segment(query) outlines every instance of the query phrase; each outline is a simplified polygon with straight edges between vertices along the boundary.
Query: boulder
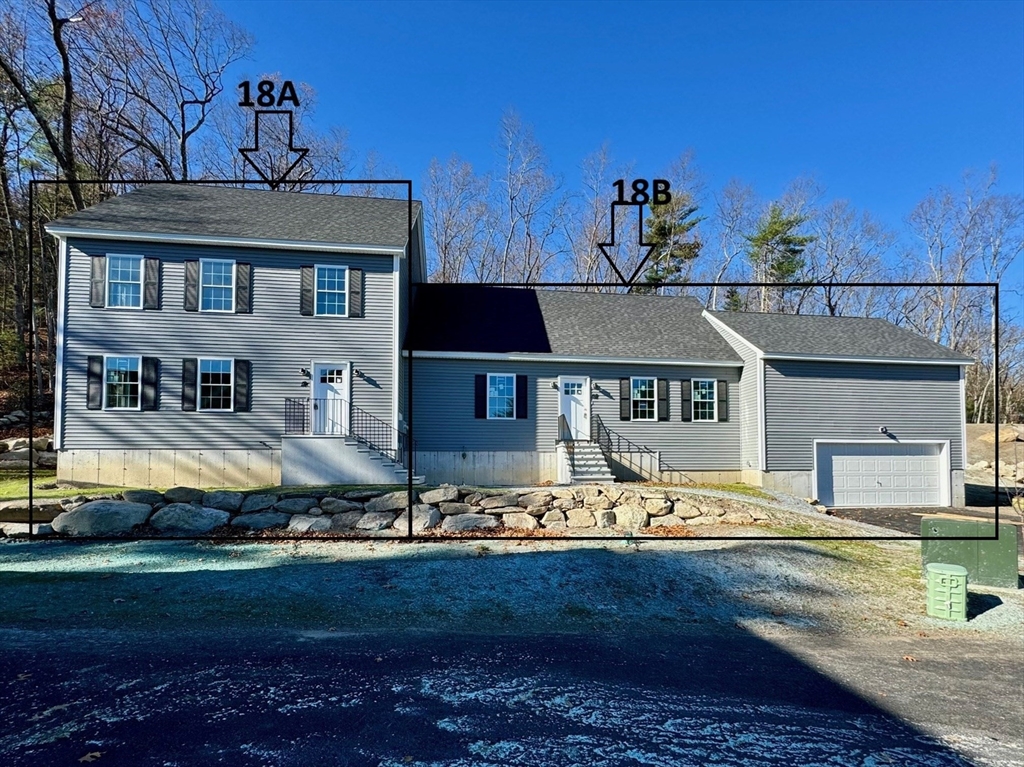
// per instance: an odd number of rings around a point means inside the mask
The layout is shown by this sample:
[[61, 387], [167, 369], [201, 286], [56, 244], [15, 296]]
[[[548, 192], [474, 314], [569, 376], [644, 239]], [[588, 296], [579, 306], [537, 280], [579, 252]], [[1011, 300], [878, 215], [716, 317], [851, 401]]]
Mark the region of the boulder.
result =
[[335, 514], [353, 511], [360, 511], [364, 508], [361, 503], [343, 499], [328, 497], [320, 501], [320, 507], [323, 512], [331, 514]]
[[28, 460], [14, 460], [6, 461], [0, 456], [0, 468], [10, 471], [19, 470], [26, 470], [33, 466], [32, 462]]
[[545, 528], [554, 529], [562, 529], [566, 528], [566, 518], [564, 513], [560, 511], [547, 511], [540, 520], [541, 525]]
[[463, 502], [468, 504], [472, 506], [478, 506], [483, 498], [486, 497], [481, 493], [475, 492], [470, 494], [463, 498]]
[[83, 504], [72, 510], [63, 512], [56, 516], [52, 522], [53, 531], [72, 536], [95, 536], [118, 535], [130, 532], [134, 527], [144, 524], [152, 511], [151, 507], [146, 504], [112, 500], [99, 500]]
[[[422, 503], [413, 506], [412, 527], [413, 534], [437, 527], [441, 521], [441, 514], [436, 507]], [[394, 528], [401, 533], [408, 533], [408, 509], [399, 514], [393, 524]]]
[[0, 455], [0, 462], [16, 461], [27, 461], [38, 457], [38, 451], [31, 450], [27, 448], [12, 449], [7, 452]]
[[238, 512], [243, 504], [244, 497], [240, 492], [218, 490], [205, 493], [202, 500], [202, 505], [206, 507], [232, 512]]
[[455, 532], [497, 528], [500, 524], [497, 518], [491, 515], [479, 513], [465, 513], [445, 516], [442, 523], [442, 530], [449, 532]]
[[497, 515], [499, 516], [514, 513], [526, 513], [519, 506], [506, 506], [504, 507], [490, 508], [482, 510], [484, 513]]
[[659, 489], [640, 488], [638, 491], [640, 498], [645, 500], [650, 499], [667, 499], [667, 491]]
[[601, 495], [601, 491], [599, 487], [592, 485], [587, 485], [576, 488], [582, 499], [591, 498], [595, 498]]
[[[445, 485], [435, 489], [420, 494], [420, 500], [423, 504], [436, 505], [444, 502], [459, 501], [459, 488], [451, 485]], [[407, 505], [403, 503], [403, 506]]]
[[755, 521], [763, 521], [770, 520], [771, 517], [768, 511], [762, 507], [752, 505], [747, 507], [747, 510], [751, 517]]
[[574, 499], [575, 497], [572, 489], [566, 488], [557, 488], [550, 491], [555, 499]]
[[728, 512], [719, 520], [727, 524], [751, 524], [753, 520], [752, 516], [745, 511], [739, 510], [733, 510]]
[[39, 453], [36, 461], [36, 465], [41, 468], [56, 468], [58, 463], [58, 454], [53, 452]]
[[345, 492], [341, 497], [348, 500], [360, 501], [360, 502], [375, 498], [383, 495], [383, 491], [379, 490], [363, 489], [356, 490]]
[[607, 510], [613, 508], [615, 504], [610, 498], [602, 495], [603, 496], [598, 496], [588, 497], [584, 499], [585, 506], [590, 509], [597, 510]]
[[623, 490], [612, 485], [606, 485], [602, 487], [602, 494], [615, 502], [619, 501], [623, 493]]
[[178, 486], [167, 490], [164, 494], [164, 500], [169, 504], [183, 503], [188, 504], [201, 502], [204, 495], [204, 491], [194, 488]]
[[586, 509], [577, 509], [566, 512], [567, 523], [567, 528], [587, 528], [596, 526], [595, 519], [593, 513]]
[[549, 506], [555, 497], [550, 492], [544, 491], [539, 491], [525, 494], [518, 497], [518, 505], [524, 508], [544, 506]]
[[518, 495], [513, 493], [507, 493], [505, 494], [490, 496], [482, 498], [479, 503], [480, 507], [484, 509], [495, 509], [503, 507], [511, 507], [518, 506]]
[[526, 513], [539, 517], [542, 516], [552, 509], [549, 505], [540, 505], [538, 506], [530, 506], [525, 509]]
[[52, 437], [48, 435], [37, 437], [32, 441], [32, 446], [35, 450], [42, 451], [52, 451]]
[[231, 526], [251, 530], [261, 530], [278, 527], [283, 527], [289, 523], [290, 515], [281, 512], [269, 511], [255, 511], [257, 512], [244, 513], [237, 516], [231, 520]]
[[325, 532], [331, 528], [331, 520], [329, 517], [308, 515], [304, 514], [297, 514], [291, 516], [288, 526], [288, 531], [301, 533], [308, 532]]
[[243, 514], [262, 511], [272, 508], [278, 501], [278, 496], [274, 494], [255, 494], [246, 497], [243, 502], [240, 509]]
[[614, 510], [617, 527], [618, 526], [633, 530], [637, 530], [646, 526], [648, 522], [648, 514], [645, 508], [638, 505], [630, 504], [618, 507]]
[[390, 511], [372, 511], [362, 515], [362, 517], [355, 526], [356, 529], [366, 531], [381, 531], [391, 527], [397, 515]]
[[701, 516], [685, 520], [685, 525], [690, 526], [711, 525], [720, 523], [718, 517]]
[[551, 505], [554, 510], [563, 510], [574, 509], [578, 507], [579, 502], [573, 498], [556, 498]]
[[535, 517], [522, 512], [512, 512], [501, 515], [502, 522], [505, 527], [511, 529], [522, 529], [529, 530], [538, 529], [540, 525]]
[[649, 520], [649, 527], [672, 526], [676, 526], [685, 525], [685, 520], [672, 514], [654, 517]]
[[8, 450], [18, 450], [23, 449], [28, 447], [29, 443], [27, 439], [23, 438], [16, 438], [18, 439], [7, 440]]
[[350, 530], [354, 528], [364, 515], [364, 512], [357, 510], [346, 512], [342, 512], [334, 515], [331, 519], [331, 530]]
[[444, 515], [457, 515], [462, 514], [471, 513], [475, 510], [469, 504], [458, 502], [445, 502], [440, 504], [440, 512]]
[[594, 512], [595, 524], [597, 528], [611, 528], [615, 523], [615, 515], [614, 511], [608, 510], [600, 510]]
[[[410, 500], [407, 491], [403, 490], [386, 494], [373, 499], [366, 502], [364, 507], [367, 512], [378, 512], [397, 511], [407, 508]], [[411, 501], [415, 503], [417, 499], [414, 491]]]
[[0, 454], [7, 452], [9, 449], [6, 441], [0, 441]]
[[649, 515], [653, 517], [666, 515], [670, 514], [673, 508], [673, 503], [664, 498], [649, 498], [644, 500], [643, 506]]
[[162, 533], [170, 535], [181, 536], [201, 535], [228, 523], [231, 514], [222, 510], [182, 503], [172, 503], [154, 513], [150, 521], [150, 525]]
[[993, 426], [991, 431], [987, 431], [978, 437], [979, 441], [993, 444], [998, 441], [1000, 444], [1016, 442], [1020, 437], [1020, 432], [1012, 425], [1006, 424], [1002, 424], [997, 427]]
[[131, 489], [123, 492], [122, 495], [123, 500], [134, 503], [142, 503], [153, 506], [164, 503], [164, 498], [163, 494], [155, 490], [143, 489]]
[[290, 514], [304, 514], [317, 505], [317, 500], [313, 498], [287, 498], [277, 502], [274, 506], [275, 510]]
[[701, 510], [695, 505], [689, 502], [682, 500], [676, 500], [673, 505], [672, 515], [685, 520], [701, 516]]

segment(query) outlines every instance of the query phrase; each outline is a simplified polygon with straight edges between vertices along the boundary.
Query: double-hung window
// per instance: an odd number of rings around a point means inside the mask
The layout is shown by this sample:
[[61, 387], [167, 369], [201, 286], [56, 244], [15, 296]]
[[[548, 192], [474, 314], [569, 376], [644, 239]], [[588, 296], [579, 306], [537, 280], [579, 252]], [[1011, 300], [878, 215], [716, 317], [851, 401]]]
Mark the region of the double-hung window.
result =
[[515, 419], [515, 386], [516, 376], [512, 374], [487, 374], [487, 419]]
[[139, 256], [129, 256], [107, 255], [107, 307], [141, 309], [143, 305], [143, 292], [142, 288], [143, 278], [143, 258]]
[[121, 409], [136, 410], [140, 409], [140, 379], [141, 357], [119, 357], [109, 356], [104, 358], [104, 409]]
[[693, 379], [691, 383], [692, 389], [692, 421], [718, 421], [717, 404], [717, 393], [716, 380]]
[[315, 315], [322, 315], [347, 316], [348, 302], [347, 298], [348, 272], [347, 267], [341, 266], [316, 266], [316, 282]]
[[232, 359], [199, 359], [199, 397], [198, 410], [203, 411], [229, 411], [233, 409], [233, 391], [234, 367]]
[[221, 312], [235, 312], [235, 261], [204, 259], [200, 261], [200, 311]]
[[634, 377], [630, 379], [631, 389], [631, 420], [657, 420], [657, 403], [656, 378]]

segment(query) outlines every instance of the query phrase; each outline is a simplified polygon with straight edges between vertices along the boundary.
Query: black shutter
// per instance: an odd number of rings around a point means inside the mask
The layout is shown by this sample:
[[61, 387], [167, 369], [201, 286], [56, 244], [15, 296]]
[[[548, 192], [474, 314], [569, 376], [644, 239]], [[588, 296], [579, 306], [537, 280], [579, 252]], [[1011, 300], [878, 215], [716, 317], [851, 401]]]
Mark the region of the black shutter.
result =
[[717, 387], [718, 413], [718, 421], [723, 422], [728, 421], [728, 382], [724, 380], [717, 380]]
[[475, 374], [474, 399], [474, 410], [475, 418], [486, 418], [487, 414], [487, 378], [486, 374]]
[[234, 309], [235, 313], [251, 313], [252, 275], [252, 268], [250, 263], [236, 263], [235, 270], [235, 304]]
[[147, 310], [160, 310], [160, 296], [161, 263], [159, 259], [153, 258], [145, 258], [143, 261], [144, 267], [143, 308]]
[[159, 409], [159, 358], [143, 357], [141, 372], [141, 411], [154, 411]]
[[687, 422], [692, 421], [692, 384], [690, 379], [685, 379], [681, 381], [682, 389], [682, 421]]
[[303, 316], [314, 316], [315, 291], [315, 268], [312, 266], [302, 266], [300, 269], [300, 314]]
[[668, 380], [659, 378], [656, 383], [657, 385], [657, 420], [662, 421], [669, 421]]
[[249, 412], [251, 408], [251, 362], [247, 360], [243, 360], [235, 359], [234, 364], [234, 412]]
[[186, 260], [184, 263], [184, 311], [197, 312], [199, 308], [199, 261], [195, 260]]
[[194, 358], [188, 358], [182, 360], [182, 411], [195, 411], [197, 398], [197, 383], [198, 361]]
[[91, 260], [91, 277], [90, 306], [94, 308], [102, 308], [106, 306], [106, 256], [94, 256]]
[[516, 375], [515, 380], [515, 419], [528, 419], [528, 376], [524, 375]]
[[629, 378], [622, 378], [619, 383], [620, 415], [619, 413], [620, 420], [625, 421], [631, 420], [631, 390]]
[[103, 403], [103, 390], [104, 360], [103, 356], [88, 356], [88, 362], [87, 385], [87, 409], [94, 410], [98, 410], [102, 409]]
[[354, 318], [360, 318], [364, 317], [363, 294], [364, 270], [360, 268], [350, 268], [348, 271], [349, 287], [348, 304], [348, 316]]

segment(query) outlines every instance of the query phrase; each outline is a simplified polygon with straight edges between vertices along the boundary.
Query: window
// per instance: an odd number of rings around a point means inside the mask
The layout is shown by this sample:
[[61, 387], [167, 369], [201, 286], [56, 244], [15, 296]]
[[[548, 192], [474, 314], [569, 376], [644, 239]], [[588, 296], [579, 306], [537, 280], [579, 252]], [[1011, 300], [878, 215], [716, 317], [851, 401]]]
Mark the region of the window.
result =
[[107, 307], [135, 308], [142, 308], [142, 256], [107, 256], [107, 280], [108, 286]]
[[316, 266], [316, 315], [326, 315], [347, 316], [347, 267], [336, 267]]
[[199, 359], [199, 410], [227, 411], [233, 409], [233, 359]]
[[105, 357], [104, 387], [105, 409], [127, 409], [138, 410], [140, 406], [140, 375], [141, 359], [137, 357]]
[[657, 420], [656, 378], [631, 378], [631, 414], [632, 420]]
[[692, 421], [717, 421], [717, 397], [715, 380], [707, 380], [695, 379], [691, 381], [692, 389]]
[[567, 396], [578, 396], [583, 394], [583, 382], [563, 382], [563, 394]]
[[235, 265], [233, 261], [213, 260], [200, 260], [200, 307], [201, 311], [233, 312], [235, 308], [234, 291], [235, 281], [234, 277]]
[[487, 378], [487, 419], [515, 419], [515, 375], [505, 375], [489, 374]]

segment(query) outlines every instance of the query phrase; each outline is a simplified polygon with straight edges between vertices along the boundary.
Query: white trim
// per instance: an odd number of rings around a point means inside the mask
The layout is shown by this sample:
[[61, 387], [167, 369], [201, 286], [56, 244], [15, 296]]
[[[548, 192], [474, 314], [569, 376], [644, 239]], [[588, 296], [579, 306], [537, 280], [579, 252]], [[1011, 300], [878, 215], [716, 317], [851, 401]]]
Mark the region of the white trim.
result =
[[[125, 253], [113, 253], [107, 252], [105, 256], [105, 284], [104, 309], [142, 311], [145, 303], [145, 256], [137, 254]], [[110, 300], [111, 281], [110, 277], [111, 261], [112, 257], [123, 258], [139, 258], [139, 306], [112, 306]], [[118, 282], [124, 284], [129, 284], [122, 281]]]
[[177, 244], [191, 244], [236, 247], [251, 247], [313, 251], [356, 253], [374, 255], [393, 255], [404, 256], [405, 246], [386, 246], [351, 243], [327, 243], [303, 241], [187, 234], [178, 234], [147, 232], [128, 232], [112, 230], [84, 229], [65, 227], [56, 227], [47, 225], [44, 230], [57, 237], [75, 237], [85, 239], [125, 240]]
[[[349, 266], [344, 264], [314, 264], [314, 271], [313, 302], [313, 316], [322, 317], [348, 318], [350, 313], [350, 283]], [[345, 312], [341, 314], [336, 314], [326, 313], [322, 314], [317, 312], [318, 298], [318, 273], [320, 269], [340, 269], [344, 270], [345, 276]], [[338, 291], [329, 291], [333, 293]]]
[[[966, 383], [965, 368], [961, 366], [960, 373], [960, 408], [961, 430], [961, 440], [962, 470], [966, 470], [967, 466], [967, 443], [966, 420]], [[996, 471], [999, 471], [997, 466]]]
[[592, 420], [591, 413], [593, 405], [591, 386], [591, 380], [589, 376], [565, 374], [557, 376], [558, 394], [558, 410], [559, 416], [565, 415], [562, 410], [563, 394], [563, 385], [565, 381], [583, 381], [583, 392], [585, 405], [584, 420], [585, 420], [584, 439], [589, 439], [592, 432]]
[[[660, 415], [658, 411], [658, 378], [650, 376], [630, 376], [630, 421], [643, 422], [657, 422]], [[633, 392], [633, 382], [636, 380], [650, 380], [654, 381], [654, 395], [653, 399], [654, 405], [653, 411], [654, 413], [654, 418], [634, 418], [632, 405], [634, 401]]]
[[[237, 289], [237, 262], [232, 259], [206, 258], [199, 258], [198, 290], [198, 311], [202, 313], [235, 313], [235, 300]], [[203, 265], [206, 263], [231, 263], [231, 297], [229, 309], [203, 309]], [[209, 286], [212, 288], [225, 286]]]
[[[504, 421], [511, 420], [516, 420], [516, 415], [517, 393], [516, 389], [517, 385], [517, 375], [514, 373], [502, 372], [500, 373], [487, 373], [485, 381], [485, 412], [486, 420], [500, 420]], [[490, 380], [492, 376], [497, 377], [512, 377], [512, 401], [513, 407], [511, 416], [491, 416], [490, 412], [489, 403]]]
[[761, 354], [757, 352], [756, 361], [757, 371], [757, 397], [759, 449], [759, 470], [763, 472], [767, 471], [766, 421], [766, 396], [765, 363]]
[[[142, 356], [129, 354], [104, 354], [103, 359], [102, 396], [102, 411], [141, 411], [143, 386], [142, 377]], [[138, 362], [138, 395], [137, 400], [139, 404], [135, 407], [113, 407], [108, 405], [107, 398], [107, 390], [108, 382], [107, 378], [108, 370], [108, 365], [107, 363], [109, 359], [136, 359]]]
[[57, 271], [58, 289], [56, 328], [56, 339], [57, 343], [56, 352], [54, 394], [55, 407], [53, 444], [56, 450], [62, 450], [64, 405], [64, 363], [66, 294], [67, 290], [67, 277], [65, 273], [68, 265], [68, 248], [67, 241], [63, 238], [58, 238], [58, 267]]
[[[400, 426], [401, 415], [399, 411], [400, 389], [402, 382], [401, 355], [400, 350], [400, 328], [401, 318], [400, 314], [401, 302], [400, 258], [396, 254], [393, 258], [393, 324], [392, 343], [393, 385], [392, 400], [393, 424], [395, 429], [401, 431]], [[406, 385], [406, 392], [411, 384], [407, 380]], [[406, 313], [411, 312], [411, 307], [406, 307]], [[411, 266], [411, 261], [405, 262]]]
[[[351, 421], [353, 365], [352, 361], [335, 361], [310, 359], [310, 399], [317, 399], [316, 394], [316, 369], [318, 365], [345, 368], [345, 393], [344, 400], [346, 404], [343, 411], [344, 420], [343, 425], [345, 436], [349, 435]], [[312, 416], [310, 422], [310, 436], [332, 436], [329, 434], [318, 434], [313, 431]]]
[[812, 440], [812, 475], [811, 479], [812, 493], [815, 500], [819, 500], [818, 489], [818, 448], [820, 444], [872, 444], [895, 445], [917, 444], [940, 445], [940, 501], [939, 506], [951, 506], [951, 449], [950, 440], [910, 439], [897, 441], [890, 439], [842, 439], [824, 438]]
[[[690, 419], [692, 423], [707, 423], [718, 422], [718, 416], [717, 403], [718, 399], [717, 384], [717, 379], [712, 379], [690, 378], [691, 388], [691, 410]], [[705, 418], [699, 419], [695, 417], [695, 409], [696, 400], [694, 396], [694, 384], [697, 382], [708, 382], [712, 383], [713, 399], [713, 417], [709, 419]]]
[[[622, 358], [587, 356], [559, 356], [543, 353], [493, 353], [471, 352], [446, 352], [413, 350], [417, 359], [460, 359], [509, 362], [537, 362], [615, 364], [638, 365], [643, 364], [679, 367], [743, 367], [742, 361], [702, 361], [642, 358]], [[408, 356], [408, 351], [403, 349], [402, 356]]]
[[[197, 357], [196, 376], [196, 412], [224, 413], [229, 412], [234, 412], [235, 368], [235, 358], [209, 357]], [[231, 376], [229, 388], [231, 398], [229, 408], [203, 408], [201, 404], [202, 402], [202, 361], [218, 362], [227, 361], [231, 361]]]

